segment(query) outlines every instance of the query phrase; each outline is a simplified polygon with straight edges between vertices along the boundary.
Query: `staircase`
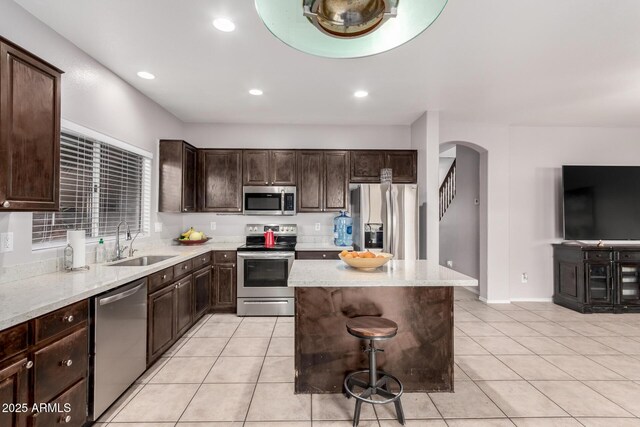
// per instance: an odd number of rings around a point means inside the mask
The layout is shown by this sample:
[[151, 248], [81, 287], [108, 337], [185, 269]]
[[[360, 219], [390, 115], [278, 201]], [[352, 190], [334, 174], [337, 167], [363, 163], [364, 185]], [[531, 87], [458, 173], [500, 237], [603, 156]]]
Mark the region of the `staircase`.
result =
[[439, 218], [441, 221], [443, 217], [448, 208], [451, 204], [455, 196], [456, 190], [456, 161], [454, 160], [447, 173], [440, 187], [439, 192]]

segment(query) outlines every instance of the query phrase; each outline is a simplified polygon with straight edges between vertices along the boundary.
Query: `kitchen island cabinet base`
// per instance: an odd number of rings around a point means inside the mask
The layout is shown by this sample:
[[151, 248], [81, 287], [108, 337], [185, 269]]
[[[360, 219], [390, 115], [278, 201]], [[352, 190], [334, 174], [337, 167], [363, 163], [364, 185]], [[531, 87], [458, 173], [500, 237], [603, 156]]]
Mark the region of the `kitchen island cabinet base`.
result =
[[349, 372], [368, 368], [368, 355], [362, 352], [366, 343], [349, 335], [346, 330], [346, 319], [361, 316], [381, 316], [392, 320], [398, 324], [398, 334], [392, 339], [379, 342], [384, 352], [378, 354], [378, 368], [399, 378], [403, 384], [405, 392], [453, 392], [453, 287], [402, 287], [296, 287], [295, 348], [295, 393], [341, 393], [344, 379]]

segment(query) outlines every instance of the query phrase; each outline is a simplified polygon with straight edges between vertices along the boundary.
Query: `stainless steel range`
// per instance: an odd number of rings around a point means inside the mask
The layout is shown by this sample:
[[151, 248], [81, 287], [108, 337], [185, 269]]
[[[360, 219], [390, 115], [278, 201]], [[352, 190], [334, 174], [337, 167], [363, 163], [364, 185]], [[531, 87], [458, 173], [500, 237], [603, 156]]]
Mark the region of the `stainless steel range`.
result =
[[[237, 249], [238, 274], [237, 281], [237, 315], [242, 316], [255, 316], [294, 315], [294, 290], [287, 285], [289, 272], [295, 258], [295, 247], [297, 240], [297, 224], [250, 224], [245, 227], [246, 244]], [[275, 236], [275, 244], [269, 247], [265, 245], [265, 232], [272, 230]]]

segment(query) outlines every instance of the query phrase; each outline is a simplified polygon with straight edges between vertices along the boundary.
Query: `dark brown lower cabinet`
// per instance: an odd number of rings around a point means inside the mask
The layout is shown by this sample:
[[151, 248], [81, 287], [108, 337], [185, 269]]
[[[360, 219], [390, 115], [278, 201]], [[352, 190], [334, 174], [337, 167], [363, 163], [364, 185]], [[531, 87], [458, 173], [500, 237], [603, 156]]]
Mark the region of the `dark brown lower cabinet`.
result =
[[175, 286], [176, 290], [176, 325], [177, 335], [180, 336], [193, 324], [193, 288], [192, 275], [190, 275], [177, 282]]
[[62, 411], [60, 412], [51, 412], [45, 411], [32, 415], [32, 427], [49, 427], [59, 425], [78, 427], [84, 426], [86, 419], [87, 395], [87, 384], [86, 379], [82, 379], [51, 402], [53, 404]]
[[210, 308], [211, 304], [212, 274], [212, 267], [208, 265], [203, 268], [193, 273], [194, 309], [194, 321], [196, 321], [204, 315]]
[[553, 246], [554, 256], [554, 290], [553, 301], [557, 304], [585, 313], [598, 312], [640, 312], [640, 252], [637, 247], [620, 245], [603, 247], [591, 245], [567, 244], [557, 244]]
[[16, 405], [20, 410], [0, 408], [0, 426], [15, 427], [22, 427], [26, 426], [27, 414], [26, 410], [31, 408], [22, 408], [17, 405], [28, 403], [28, 395], [29, 389], [27, 364], [28, 360], [25, 356], [12, 362], [0, 364], [0, 404]]
[[214, 311], [223, 312], [236, 312], [237, 285], [236, 252], [214, 252], [213, 280], [212, 307]]
[[148, 296], [148, 352], [147, 356], [149, 364], [156, 359], [172, 345], [176, 336], [175, 316], [175, 286], [170, 285]]

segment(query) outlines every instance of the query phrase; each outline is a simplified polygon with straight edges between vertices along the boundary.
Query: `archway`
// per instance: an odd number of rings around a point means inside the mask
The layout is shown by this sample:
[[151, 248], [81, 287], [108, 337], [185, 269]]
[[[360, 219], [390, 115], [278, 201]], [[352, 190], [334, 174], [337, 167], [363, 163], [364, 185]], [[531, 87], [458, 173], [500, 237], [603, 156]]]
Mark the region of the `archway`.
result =
[[[488, 293], [488, 276], [487, 272], [488, 260], [488, 205], [487, 201], [488, 187], [488, 150], [476, 144], [465, 141], [449, 141], [440, 144], [439, 150], [441, 154], [457, 147], [462, 147], [463, 151], [471, 152], [472, 156], [468, 156], [473, 160], [467, 160], [467, 165], [456, 164], [457, 174], [467, 171], [460, 171], [459, 167], [469, 167], [469, 161], [478, 163], [475, 165], [477, 176], [477, 203], [474, 196], [470, 195], [474, 193], [465, 187], [465, 196], [474, 199], [466, 201], [468, 206], [458, 206], [454, 208], [461, 212], [471, 209], [470, 203], [477, 204], [477, 219], [472, 215], [461, 217], [461, 221], [477, 221], [477, 231], [472, 227], [462, 227], [462, 235], [456, 237], [467, 239], [471, 242], [477, 242], [477, 250], [471, 247], [467, 248], [466, 257], [476, 256], [477, 260], [468, 260], [466, 270], [476, 271], [479, 284], [478, 295], [481, 300], [486, 301]], [[453, 248], [447, 248], [448, 242], [446, 238], [447, 232], [443, 233], [443, 227], [449, 226], [449, 232], [454, 224], [447, 224], [446, 211], [441, 222], [440, 247], [441, 258], [440, 263], [446, 266], [447, 256]], [[473, 268], [473, 262], [477, 262], [477, 268]], [[469, 176], [465, 180], [469, 183]], [[472, 155], [476, 156], [474, 161]], [[474, 236], [475, 231], [478, 235]]]

